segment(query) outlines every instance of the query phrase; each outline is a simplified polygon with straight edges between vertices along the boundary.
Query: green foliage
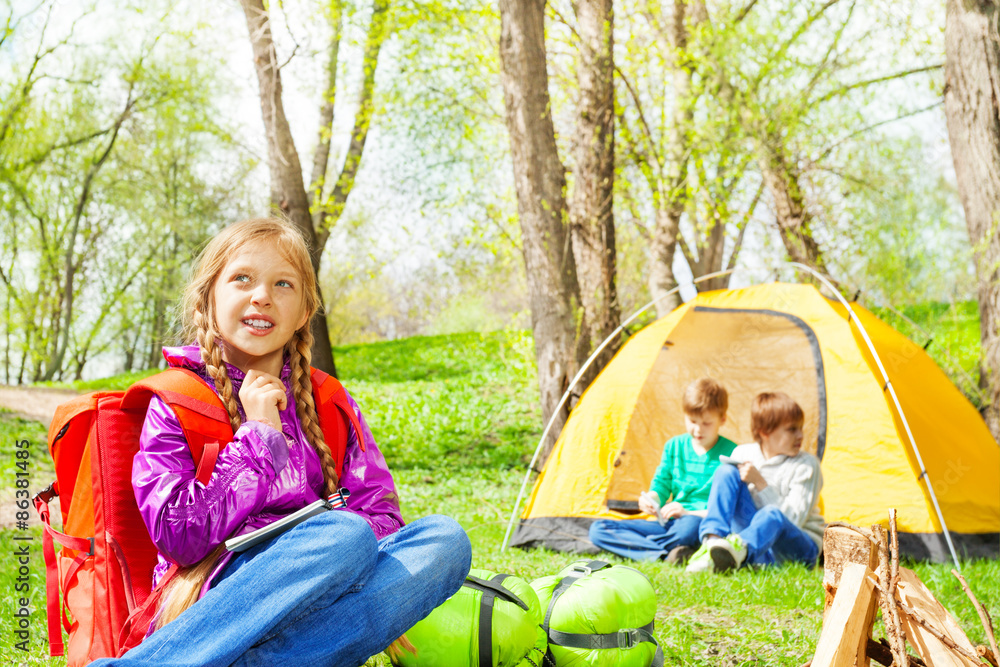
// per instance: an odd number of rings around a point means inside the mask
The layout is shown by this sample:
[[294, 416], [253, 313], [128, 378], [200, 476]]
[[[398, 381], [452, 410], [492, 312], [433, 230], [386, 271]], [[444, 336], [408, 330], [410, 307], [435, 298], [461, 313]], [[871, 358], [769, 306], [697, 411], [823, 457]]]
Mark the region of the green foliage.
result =
[[978, 304], [974, 301], [952, 303], [930, 302], [906, 306], [901, 309], [886, 307], [871, 307], [872, 312], [919, 345], [927, 347], [927, 352], [978, 409], [988, 400], [978, 387], [981, 353]]
[[382, 451], [394, 469], [425, 467], [430, 461], [447, 469], [470, 467], [521, 467], [528, 462], [540, 432], [533, 352], [530, 335], [522, 331], [503, 331], [490, 334], [464, 334], [449, 336], [420, 337], [361, 346], [346, 346], [335, 349], [340, 377], [362, 408]]
[[968, 296], [974, 279], [967, 234], [957, 195], [941, 174], [927, 168], [924, 162], [925, 145], [919, 136], [904, 138], [878, 138], [834, 153], [829, 162], [839, 171], [865, 174], [863, 179], [846, 178], [839, 181], [840, 197], [828, 206], [826, 218], [837, 221], [834, 234], [827, 245], [828, 262], [842, 281], [862, 289], [863, 293], [883, 302], [899, 306], [921, 302], [947, 301]]
[[[227, 89], [218, 72], [219, 59], [210, 46], [192, 50], [193, 32], [161, 22], [158, 17], [105, 6], [91, 11], [76, 6], [58, 22], [43, 20], [59, 4], [46, 0], [20, 18], [10, 49], [15, 67], [0, 76], [0, 282], [5, 311], [4, 344], [14, 367], [5, 369], [7, 382], [80, 377], [88, 360], [106, 350], [118, 354], [127, 370], [158, 364], [157, 343], [172, 336], [171, 303], [179, 293], [187, 265], [212, 228], [238, 213], [246, 193], [244, 179], [253, 162], [242, 155], [221, 111]], [[122, 39], [84, 47], [80, 36], [103, 19], [100, 33], [122, 32]]]

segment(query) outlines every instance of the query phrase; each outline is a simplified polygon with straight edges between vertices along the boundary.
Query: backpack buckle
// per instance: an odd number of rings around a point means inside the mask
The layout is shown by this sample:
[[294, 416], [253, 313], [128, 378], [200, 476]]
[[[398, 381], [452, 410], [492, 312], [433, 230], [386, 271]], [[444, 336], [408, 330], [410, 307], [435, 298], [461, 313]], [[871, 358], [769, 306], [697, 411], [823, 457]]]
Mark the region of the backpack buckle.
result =
[[628, 649], [632, 648], [639, 643], [639, 633], [637, 629], [624, 629], [617, 632], [618, 648], [624, 649]]
[[593, 570], [589, 567], [585, 565], [575, 565], [571, 568], [573, 572], [578, 572], [582, 574], [582, 576], [589, 576]]
[[48, 487], [40, 491], [32, 498], [33, 504], [37, 504], [39, 500], [47, 504], [51, 502], [53, 498], [57, 497], [59, 494], [55, 487], [56, 482], [52, 482]]

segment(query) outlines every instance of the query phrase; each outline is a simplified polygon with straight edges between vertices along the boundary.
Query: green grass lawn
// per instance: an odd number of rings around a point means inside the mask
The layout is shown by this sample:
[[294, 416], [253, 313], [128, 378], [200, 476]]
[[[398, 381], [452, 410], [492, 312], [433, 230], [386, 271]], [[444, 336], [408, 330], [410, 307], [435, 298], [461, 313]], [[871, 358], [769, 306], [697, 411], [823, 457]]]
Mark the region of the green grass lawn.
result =
[[[690, 577], [680, 570], [657, 563], [641, 563], [636, 566], [651, 579], [658, 598], [656, 634], [664, 649], [667, 665], [800, 665], [813, 655], [821, 627], [823, 598], [822, 571], [793, 566], [755, 572], [740, 571], [730, 576], [701, 575]], [[417, 468], [396, 471], [405, 518], [410, 521], [432, 512], [454, 516], [465, 528], [473, 544], [474, 567], [514, 574], [528, 580], [556, 572], [574, 560], [570, 555], [543, 550], [499, 552], [510, 507], [521, 478], [517, 471], [482, 468], [460, 472]], [[9, 640], [12, 630], [9, 612], [0, 617], [0, 629], [5, 639], [0, 657], [35, 665], [64, 665], [63, 660], [45, 658], [44, 577], [40, 533], [36, 528], [32, 544], [31, 585], [35, 611], [32, 628], [33, 651], [30, 658], [15, 653]], [[986, 641], [975, 613], [946, 565], [914, 564], [919, 576], [958, 620], [975, 644]], [[1000, 562], [978, 561], [963, 564], [964, 574], [982, 602], [996, 615], [1000, 607]], [[15, 574], [9, 556], [0, 565], [0, 586], [9, 609]], [[5, 555], [12, 552], [15, 531], [0, 531], [0, 548]], [[384, 656], [377, 656], [370, 664], [389, 665]], [[625, 562], [611, 555], [606, 557], [613, 562]]]
[[[531, 337], [521, 331], [431, 337], [336, 348], [339, 375], [362, 406], [371, 427], [396, 476], [406, 520], [437, 512], [455, 517], [472, 539], [475, 567], [511, 573], [529, 580], [561, 570], [574, 557], [544, 550], [498, 552], [524, 470], [541, 430]], [[693, 577], [658, 563], [637, 565], [651, 580], [659, 598], [655, 633], [663, 646], [667, 665], [800, 665], [812, 656], [821, 627], [822, 571], [787, 566], [758, 572], [742, 571], [724, 577], [707, 574]], [[17, 530], [0, 531], [0, 591], [6, 606], [0, 618], [0, 658], [32, 665], [65, 665], [63, 660], [46, 658], [44, 610], [44, 577], [40, 533], [37, 528], [28, 532], [33, 536], [30, 571], [33, 607], [32, 652], [28, 657], [14, 650], [12, 618], [16, 567], [11, 555]], [[0, 454], [13, 480], [13, 443], [21, 438], [31, 441], [32, 490], [40, 489], [53, 477], [44, 447], [45, 430], [38, 424], [0, 415]], [[977, 616], [946, 565], [914, 564], [919, 576], [958, 620], [975, 644], [986, 641]], [[964, 562], [963, 572], [982, 602], [998, 617], [1000, 607], [1000, 561]], [[90, 383], [81, 390], [126, 386], [136, 375]], [[952, 336], [959, 341], [966, 322], [954, 324]], [[389, 664], [381, 655], [369, 664]]]

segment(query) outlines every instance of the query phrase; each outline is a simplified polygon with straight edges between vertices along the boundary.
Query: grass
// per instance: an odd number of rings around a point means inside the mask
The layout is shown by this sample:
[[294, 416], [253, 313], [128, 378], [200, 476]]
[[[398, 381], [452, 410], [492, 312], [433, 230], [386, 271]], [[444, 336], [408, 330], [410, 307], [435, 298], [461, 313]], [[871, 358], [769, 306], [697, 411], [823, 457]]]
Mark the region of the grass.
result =
[[[525, 332], [506, 332], [441, 336], [336, 348], [339, 375], [360, 404], [397, 480], [405, 517], [410, 521], [429, 513], [450, 514], [464, 526], [473, 544], [474, 567], [515, 574], [529, 581], [559, 571], [575, 557], [545, 550], [498, 552], [524, 468], [541, 431], [531, 339]], [[663, 647], [668, 665], [800, 665], [812, 656], [821, 629], [823, 597], [822, 571], [793, 566], [721, 577], [707, 574], [693, 577], [660, 564], [641, 563], [636, 566], [650, 578], [658, 599], [656, 634]], [[46, 658], [44, 608], [44, 569], [39, 528], [31, 533], [32, 651], [28, 657], [12, 649], [12, 617], [16, 567], [11, 555], [17, 530], [0, 531], [0, 592], [9, 611], [0, 616], [0, 658], [32, 665], [65, 665], [64, 660]], [[52, 479], [51, 465], [44, 447], [45, 430], [37, 423], [0, 415], [0, 457], [12, 472], [15, 441], [25, 438], [31, 442], [32, 490], [40, 489]], [[907, 311], [908, 317], [935, 329], [935, 340], [928, 352], [949, 349], [965, 364], [978, 358], [967, 350], [970, 329], [978, 330], [961, 305], [954, 310], [929, 308], [924, 311]], [[985, 637], [977, 617], [947, 565], [910, 564], [937, 597], [953, 613], [974, 643], [984, 643]], [[996, 615], [1000, 609], [1000, 561], [964, 562], [963, 572], [981, 601]], [[73, 387], [83, 390], [123, 387], [138, 378], [129, 374]], [[388, 665], [384, 656], [376, 656], [370, 665]]]
[[980, 351], [980, 339], [978, 305], [974, 300], [952, 304], [942, 303], [926, 303], [906, 307], [897, 312], [884, 308], [873, 308], [872, 312], [916, 343], [926, 347], [928, 353], [978, 409], [983, 403], [983, 396], [978, 387]]
[[[700, 575], [692, 577], [658, 563], [633, 564], [650, 578], [658, 599], [656, 635], [664, 649], [667, 665], [800, 665], [812, 656], [822, 624], [822, 570], [791, 566], [755, 572], [740, 571], [730, 576]], [[474, 567], [514, 574], [528, 580], [557, 572], [575, 559], [571, 555], [544, 550], [498, 552], [511, 505], [522, 477], [517, 471], [485, 468], [471, 469], [461, 472], [413, 468], [395, 473], [407, 522], [431, 512], [454, 516], [465, 528], [473, 544]], [[45, 658], [44, 633], [44, 572], [39, 531], [35, 528], [30, 569], [35, 613], [32, 626], [34, 652], [27, 660], [10, 649], [11, 623], [9, 613], [0, 617], [0, 632], [5, 639], [0, 656], [33, 665], [64, 665], [63, 660]], [[976, 615], [946, 565], [909, 564], [959, 622], [975, 644], [986, 640]], [[963, 572], [980, 600], [995, 614], [1000, 608], [1000, 561], [974, 561], [963, 564]], [[0, 564], [0, 590], [6, 598], [14, 590], [10, 556]], [[1, 531], [0, 546], [4, 554], [11, 554], [14, 531]], [[376, 656], [369, 665], [389, 665], [384, 656]], [[612, 562], [626, 562], [606, 554]]]
[[523, 331], [504, 331], [487, 334], [467, 334], [412, 338], [404, 340], [335, 348], [339, 376], [362, 407], [380, 447], [396, 470], [427, 467], [457, 469], [473, 466], [509, 468], [526, 466], [540, 433], [540, 414], [531, 335]]

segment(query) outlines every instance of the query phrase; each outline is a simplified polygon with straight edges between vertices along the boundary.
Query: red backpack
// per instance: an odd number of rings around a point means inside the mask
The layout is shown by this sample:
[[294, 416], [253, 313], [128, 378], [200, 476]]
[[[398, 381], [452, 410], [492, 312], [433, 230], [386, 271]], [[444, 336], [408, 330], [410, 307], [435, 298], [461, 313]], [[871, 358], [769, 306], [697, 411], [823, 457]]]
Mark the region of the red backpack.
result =
[[[43, 525], [43, 553], [46, 565], [47, 621], [51, 656], [65, 655], [60, 622], [68, 634], [67, 667], [83, 666], [98, 658], [119, 656], [141, 642], [158, 607], [160, 594], [177, 567], [173, 566], [153, 591], [152, 574], [158, 551], [149, 536], [138, 509], [131, 484], [132, 461], [139, 448], [139, 437], [150, 398], [155, 394], [175, 410], [196, 464], [198, 480], [205, 484], [211, 476], [219, 452], [234, 438], [226, 409], [215, 391], [190, 370], [173, 368], [139, 382], [124, 391], [101, 391], [81, 396], [58, 407], [48, 433], [49, 449], [55, 463], [56, 481], [33, 498]], [[320, 425], [334, 455], [338, 477], [341, 473], [350, 424], [358, 435], [359, 446], [364, 446], [361, 428], [340, 382], [313, 368], [311, 377]], [[59, 496], [64, 533], [51, 528], [49, 502]], [[56, 555], [53, 542], [64, 547]]]

